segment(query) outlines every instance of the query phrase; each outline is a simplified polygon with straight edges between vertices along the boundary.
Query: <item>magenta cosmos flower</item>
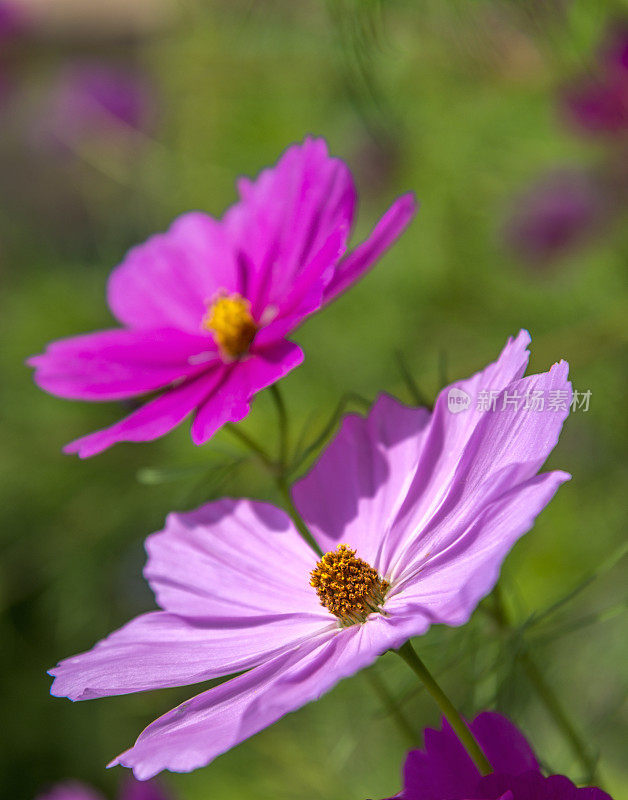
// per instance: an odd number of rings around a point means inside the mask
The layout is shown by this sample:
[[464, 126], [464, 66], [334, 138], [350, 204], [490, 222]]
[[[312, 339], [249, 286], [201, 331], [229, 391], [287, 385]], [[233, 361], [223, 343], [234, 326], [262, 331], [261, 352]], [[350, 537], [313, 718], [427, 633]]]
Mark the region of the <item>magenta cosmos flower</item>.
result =
[[611, 800], [610, 796], [598, 788], [578, 788], [566, 777], [559, 775], [544, 777], [533, 752], [523, 735], [507, 718], [494, 712], [483, 712], [469, 726], [493, 768], [494, 772], [483, 778], [445, 719], [441, 731], [426, 729], [424, 735], [425, 744], [424, 749], [409, 752], [404, 766], [403, 777], [404, 789], [395, 797], [401, 800]]
[[[103, 796], [92, 788], [78, 781], [67, 781], [55, 785], [36, 798], [36, 800], [103, 800]], [[130, 776], [122, 785], [119, 795], [119, 800], [169, 800], [169, 796], [155, 781], [139, 782]]]
[[119, 441], [148, 441], [163, 435], [194, 411], [191, 433], [195, 444], [205, 443], [222, 424], [246, 417], [252, 395], [281, 378], [304, 360], [301, 349], [285, 337], [307, 317], [340, 294], [366, 271], [398, 237], [416, 212], [416, 202], [410, 193], [399, 198], [384, 215], [366, 241], [347, 254], [347, 242], [356, 211], [356, 192], [349, 170], [341, 160], [329, 157], [324, 139], [308, 139], [287, 149], [275, 167], [264, 170], [254, 182], [243, 177], [238, 184], [240, 199], [219, 221], [199, 212], [184, 214], [168, 230], [132, 250], [111, 275], [108, 286], [108, 305], [124, 327], [53, 342], [44, 354], [30, 359], [38, 386], [61, 397], [88, 400], [119, 400], [159, 392], [157, 396], [117, 424], [70, 443], [64, 451], [90, 457]]
[[[162, 610], [140, 616], [85, 653], [61, 662], [53, 671], [52, 695], [78, 700], [194, 683], [240, 672], [244, 673], [192, 698], [147, 727], [134, 746], [111, 763], [131, 767], [139, 780], [149, 778], [161, 770], [189, 771], [209, 763], [213, 758], [330, 689], [341, 679], [372, 663], [377, 656], [428, 630], [432, 624], [462, 625], [497, 581], [501, 563], [516, 540], [525, 533], [568, 475], [560, 471], [536, 474], [557, 441], [571, 399], [565, 361], [544, 373], [522, 378], [528, 359], [529, 334], [522, 331], [484, 371], [442, 392], [432, 413], [381, 395], [366, 419], [352, 414], [312, 470], [294, 489], [294, 500], [324, 554], [321, 559], [300, 537], [284, 511], [257, 501], [223, 499], [192, 512], [169, 515], [164, 530], [148, 537], [146, 576]], [[495, 398], [495, 411], [482, 411], [473, 406], [452, 414], [452, 398], [486, 396]], [[526, 406], [523, 398], [560, 398], [559, 408]]]

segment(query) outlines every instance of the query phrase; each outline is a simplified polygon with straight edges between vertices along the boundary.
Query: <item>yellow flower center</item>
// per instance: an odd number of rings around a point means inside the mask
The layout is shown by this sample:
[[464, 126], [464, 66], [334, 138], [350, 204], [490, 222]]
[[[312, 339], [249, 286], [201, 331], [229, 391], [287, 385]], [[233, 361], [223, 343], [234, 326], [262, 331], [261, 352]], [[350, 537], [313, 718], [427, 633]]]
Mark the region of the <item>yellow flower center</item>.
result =
[[390, 585], [367, 563], [356, 556], [356, 551], [341, 543], [336, 550], [325, 554], [311, 573], [310, 585], [315, 588], [322, 605], [339, 618], [343, 627], [365, 622], [371, 613], [380, 611]]
[[250, 311], [250, 303], [237, 293], [232, 295], [221, 294], [212, 302], [202, 323], [202, 327], [212, 332], [223, 354], [230, 358], [236, 359], [247, 353], [258, 329]]

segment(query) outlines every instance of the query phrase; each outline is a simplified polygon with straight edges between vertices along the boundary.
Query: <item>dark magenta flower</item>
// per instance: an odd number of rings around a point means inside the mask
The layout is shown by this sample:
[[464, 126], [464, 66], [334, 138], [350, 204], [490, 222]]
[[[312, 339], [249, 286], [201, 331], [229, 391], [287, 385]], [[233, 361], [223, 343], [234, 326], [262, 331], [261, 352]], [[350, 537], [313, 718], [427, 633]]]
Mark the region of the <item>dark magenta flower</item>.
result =
[[509, 217], [505, 225], [504, 236], [507, 247], [520, 259], [534, 266], [544, 266], [586, 243], [606, 217], [606, 201], [604, 189], [592, 173], [575, 169], [559, 169], [544, 175], [515, 200]]
[[554, 365], [548, 372], [523, 377], [528, 359], [529, 335], [523, 330], [485, 370], [440, 392], [433, 412], [407, 406], [382, 394], [366, 418], [350, 414], [315, 466], [294, 488], [294, 501], [324, 555], [322, 559], [305, 543], [284, 511], [258, 501], [223, 499], [190, 512], [169, 514], [164, 530], [148, 537], [146, 575], [161, 609], [141, 615], [84, 653], [64, 660], [53, 669], [52, 695], [81, 700], [196, 683], [227, 675], [242, 674], [194, 696], [148, 726], [130, 749], [111, 762], [132, 768], [137, 779], [147, 779], [164, 769], [182, 772], [194, 770], [327, 691], [340, 680], [371, 664], [379, 655], [438, 624], [457, 626], [466, 623], [479, 602], [494, 587], [506, 555], [570, 475], [560, 471], [538, 473], [555, 444], [570, 407], [571, 393], [565, 361]]
[[563, 92], [563, 106], [569, 122], [580, 132], [589, 135], [626, 136], [628, 132], [628, 21], [624, 20], [616, 23], [610, 29], [598, 55], [592, 74], [582, 76], [570, 84]]
[[610, 796], [598, 788], [578, 788], [567, 778], [561, 775], [543, 776], [535, 756], [524, 736], [506, 717], [494, 712], [483, 712], [469, 725], [493, 769], [493, 773], [482, 777], [445, 719], [441, 732], [429, 728], [424, 731], [424, 749], [412, 751], [408, 754], [403, 771], [403, 790], [394, 797], [403, 800], [611, 800]]
[[349, 170], [341, 160], [329, 157], [324, 139], [309, 139], [288, 148], [274, 167], [264, 170], [255, 181], [243, 177], [238, 183], [240, 198], [219, 221], [199, 211], [180, 216], [168, 231], [131, 250], [109, 279], [108, 298], [110, 309], [124, 327], [53, 342], [44, 354], [29, 359], [36, 370], [35, 379], [40, 388], [62, 397], [95, 401], [127, 399], [159, 391], [159, 395], [115, 425], [70, 443], [64, 450], [86, 458], [120, 441], [148, 441], [164, 435], [194, 411], [191, 433], [195, 445], [204, 443], [226, 422], [240, 420], [248, 414], [252, 395], [275, 382], [303, 361], [302, 349], [285, 337], [307, 317], [340, 294], [365, 273], [399, 236], [415, 214], [417, 204], [410, 193], [396, 200], [363, 244], [347, 253], [347, 242], [356, 211], [357, 195]]

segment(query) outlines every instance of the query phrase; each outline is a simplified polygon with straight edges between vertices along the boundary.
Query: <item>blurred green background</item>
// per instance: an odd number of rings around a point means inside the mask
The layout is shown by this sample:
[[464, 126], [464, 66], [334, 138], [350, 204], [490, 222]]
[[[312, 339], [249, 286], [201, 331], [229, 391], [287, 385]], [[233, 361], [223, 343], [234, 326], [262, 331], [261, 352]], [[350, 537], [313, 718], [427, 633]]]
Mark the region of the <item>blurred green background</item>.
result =
[[[133, 14], [120, 2], [95, 11], [86, 0], [32, 5], [35, 22], [5, 60], [14, 84], [0, 134], [0, 267], [3, 272], [0, 491], [3, 513], [0, 577], [1, 707], [0, 785], [5, 798], [30, 800], [48, 782], [75, 776], [114, 796], [122, 770], [104, 771], [107, 761], [130, 745], [144, 726], [192, 692], [188, 688], [74, 704], [50, 697], [46, 670], [154, 604], [141, 576], [144, 536], [160, 527], [168, 510], [189, 508], [216, 494], [249, 494], [279, 502], [267, 476], [253, 463], [231, 474], [201, 468], [239, 452], [224, 433], [200, 449], [191, 445], [186, 424], [158, 443], [124, 444], [85, 462], [62, 454], [60, 446], [121, 416], [114, 404], [74, 403], [47, 396], [36, 388], [23, 361], [53, 339], [112, 325], [104, 300], [105, 278], [127, 249], [193, 207], [218, 215], [235, 199], [234, 179], [274, 162], [285, 146], [309, 133], [321, 134], [354, 171], [361, 200], [358, 241], [397, 194], [412, 189], [421, 201], [421, 211], [403, 238], [364, 281], [296, 333], [307, 360], [282, 383], [294, 430], [318, 431], [347, 390], [372, 398], [383, 389], [410, 401], [399, 354], [424, 395], [431, 400], [445, 380], [466, 376], [494, 359], [508, 336], [526, 326], [533, 336], [531, 368], [541, 371], [560, 358], [568, 359], [575, 388], [592, 391], [590, 409], [571, 416], [550, 463], [574, 474], [505, 563], [503, 586], [518, 623], [563, 597], [606, 563], [625, 541], [628, 423], [626, 274], [628, 238], [621, 225], [550, 264], [527, 266], [505, 247], [501, 233], [508, 207], [529, 182], [555, 166], [593, 165], [603, 159], [603, 145], [576, 137], [560, 122], [555, 94], [566, 78], [586, 68], [608, 22], [628, 6], [607, 0], [517, 2], [513, 0], [301, 0], [140, 3]], [[356, 676], [194, 774], [162, 776], [176, 798], [358, 800], [396, 793], [407, 744], [361, 674]], [[531, 650], [592, 754], [599, 754], [599, 773], [614, 798], [628, 798], [626, 560], [604, 569], [572, 600], [526, 634]], [[547, 768], [582, 778], [582, 769], [523, 675], [516, 658], [520, 637], [497, 634], [480, 610], [463, 630], [434, 629], [415, 645], [467, 715], [487, 707], [503, 708], [523, 728]], [[32, 132], [54, 76], [66, 60], [79, 57], [124, 65], [148, 75], [158, 110], [150, 130], [125, 141], [81, 141], [70, 154], [42, 150]], [[416, 729], [438, 723], [439, 713], [390, 654], [380, 659], [379, 670]], [[270, 443], [276, 433], [272, 403], [261, 395], [244, 427]], [[153, 468], [182, 468], [181, 478], [157, 483]]]

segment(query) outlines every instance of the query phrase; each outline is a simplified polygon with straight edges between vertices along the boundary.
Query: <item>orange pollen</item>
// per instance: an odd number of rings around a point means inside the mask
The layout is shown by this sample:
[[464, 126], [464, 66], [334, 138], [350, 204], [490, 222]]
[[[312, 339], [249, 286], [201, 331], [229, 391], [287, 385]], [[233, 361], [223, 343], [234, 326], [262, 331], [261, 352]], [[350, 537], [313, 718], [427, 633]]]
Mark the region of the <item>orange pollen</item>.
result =
[[249, 302], [237, 293], [232, 295], [221, 294], [212, 302], [202, 322], [202, 327], [212, 332], [223, 354], [230, 358], [239, 358], [247, 352], [257, 332], [258, 328], [251, 314]]
[[336, 550], [325, 553], [311, 573], [310, 585], [315, 588], [322, 605], [339, 618], [343, 627], [365, 622], [370, 613], [380, 612], [389, 586], [369, 564], [356, 556], [356, 552], [342, 543]]

